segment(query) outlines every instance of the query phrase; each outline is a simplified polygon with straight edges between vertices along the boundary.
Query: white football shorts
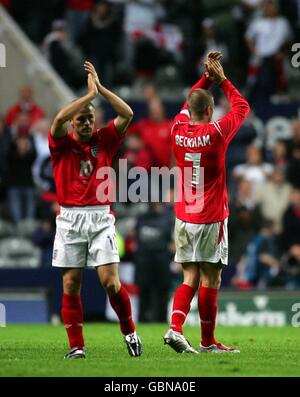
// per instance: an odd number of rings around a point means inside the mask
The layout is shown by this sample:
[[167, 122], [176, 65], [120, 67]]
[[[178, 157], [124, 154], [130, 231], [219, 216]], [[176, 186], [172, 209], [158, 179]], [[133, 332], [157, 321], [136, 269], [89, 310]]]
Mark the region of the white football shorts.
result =
[[115, 232], [115, 218], [110, 212], [110, 206], [90, 206], [88, 207], [61, 207], [60, 212], [56, 219], [56, 234], [54, 244], [53, 253], [52, 266], [64, 268], [74, 268], [95, 267], [111, 263], [120, 263]]
[[224, 266], [228, 264], [228, 232], [227, 227], [228, 217], [223, 222], [219, 222], [208, 224], [198, 224], [185, 222], [176, 218], [175, 225], [175, 242], [176, 248], [175, 261], [180, 263], [193, 262], [202, 262], [217, 263], [221, 262]]

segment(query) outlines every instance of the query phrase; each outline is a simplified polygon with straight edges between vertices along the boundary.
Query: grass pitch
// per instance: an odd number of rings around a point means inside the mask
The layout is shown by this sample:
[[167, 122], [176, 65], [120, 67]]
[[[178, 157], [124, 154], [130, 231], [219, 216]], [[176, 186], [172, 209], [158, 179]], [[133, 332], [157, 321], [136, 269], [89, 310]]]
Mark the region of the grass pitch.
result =
[[[84, 332], [87, 350], [87, 358], [80, 360], [64, 360], [63, 356], [68, 350], [66, 335], [63, 326], [41, 325], [9, 325], [5, 328], [0, 328], [0, 376], [10, 376], [25, 377], [29, 376], [54, 377], [73, 376], [77, 377], [86, 376], [109, 376], [116, 377], [125, 376], [136, 377], [140, 376], [151, 377], [252, 376], [300, 376], [300, 329], [291, 327], [275, 328], [254, 327], [250, 328], [236, 327], [218, 327], [216, 337], [225, 344], [232, 345], [240, 349], [241, 354], [210, 354], [188, 355], [175, 353], [169, 346], [164, 346], [162, 338], [168, 327], [160, 324], [138, 325], [138, 331], [144, 345], [144, 353], [140, 358], [129, 357], [117, 324], [92, 324], [84, 325]], [[198, 347], [200, 331], [198, 327], [185, 327], [185, 335], [194, 347]]]

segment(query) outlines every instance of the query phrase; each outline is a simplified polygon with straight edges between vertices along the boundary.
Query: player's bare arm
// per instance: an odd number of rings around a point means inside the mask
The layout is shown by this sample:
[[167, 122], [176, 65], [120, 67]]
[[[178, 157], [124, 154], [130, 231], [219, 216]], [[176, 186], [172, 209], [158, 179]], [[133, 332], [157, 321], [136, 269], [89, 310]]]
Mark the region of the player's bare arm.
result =
[[118, 115], [114, 120], [115, 127], [119, 133], [125, 132], [133, 117], [133, 111], [129, 105], [125, 103], [122, 99], [106, 88], [102, 85], [99, 79], [96, 71], [94, 67], [91, 63], [86, 61], [84, 65], [85, 70], [89, 73], [93, 75], [99, 92], [109, 103]]
[[67, 105], [62, 109], [60, 111], [56, 116], [53, 121], [51, 128], [51, 133], [52, 137], [57, 138], [65, 136], [67, 133], [67, 122], [77, 113], [91, 102], [98, 95], [98, 91], [94, 76], [89, 72], [88, 79], [88, 93], [82, 97], [72, 102]]

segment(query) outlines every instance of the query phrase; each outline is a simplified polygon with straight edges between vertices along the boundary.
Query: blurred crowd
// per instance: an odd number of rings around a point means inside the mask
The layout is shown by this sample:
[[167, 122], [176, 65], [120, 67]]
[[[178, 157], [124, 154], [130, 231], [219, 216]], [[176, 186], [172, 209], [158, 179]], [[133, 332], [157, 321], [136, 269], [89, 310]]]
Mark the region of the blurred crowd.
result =
[[[230, 247], [230, 263], [236, 271], [227, 282], [239, 288], [263, 287], [279, 285], [294, 288], [300, 287], [300, 122], [298, 118], [288, 120], [289, 136], [282, 134], [268, 144], [266, 127], [252, 111], [230, 146], [227, 158], [228, 185], [231, 213], [229, 225]], [[18, 101], [10, 108], [0, 122], [0, 237], [21, 235], [32, 238], [33, 243], [42, 250], [41, 266], [50, 266], [53, 239], [55, 231], [55, 216], [59, 208], [56, 200], [55, 189], [47, 139], [50, 123], [46, 116], [46, 111], [35, 102], [32, 90], [29, 86], [23, 86], [20, 90]], [[173, 187], [171, 183], [170, 189], [160, 191], [161, 203], [156, 205], [144, 203], [118, 202], [113, 205], [121, 238], [125, 245], [123, 259], [142, 263], [136, 268], [141, 269], [141, 278], [148, 282], [151, 278], [146, 276], [146, 260], [152, 260], [157, 250], [157, 272], [151, 273], [157, 275], [160, 271], [165, 272], [159, 279], [169, 282], [168, 272], [177, 267], [172, 262], [174, 247], [172, 240], [173, 218]], [[151, 167], [163, 167], [172, 168], [174, 164], [170, 140], [170, 128], [172, 122], [156, 87], [148, 83], [144, 88], [147, 110], [144, 116], [132, 123], [114, 164], [118, 173], [118, 159], [127, 160], [128, 168], [143, 167], [150, 175]], [[231, 107], [223, 96], [216, 107], [214, 118], [222, 117]], [[96, 127], [100, 128], [106, 121], [104, 109], [96, 107]], [[152, 255], [138, 254], [149, 251]]]
[[38, 0], [1, 0], [11, 14], [67, 83], [75, 90], [82, 88], [85, 83], [85, 76], [82, 70], [83, 59], [88, 59], [94, 63], [104, 84], [111, 86], [130, 86], [138, 84], [139, 80], [154, 79], [163, 85], [167, 82], [173, 86], [189, 86], [196, 80], [203, 67], [203, 59], [211, 49], [223, 51], [224, 66], [236, 84], [243, 87], [249, 99], [266, 98], [288, 95], [294, 83], [295, 71], [291, 65], [291, 47], [300, 37], [300, 0], [209, 0], [49, 0], [44, 3]]
[[[258, 0], [224, 1], [224, 9], [217, 1], [145, 0], [136, 1], [50, 0], [45, 3], [33, 0], [21, 1], [1, 0], [32, 40], [36, 42], [49, 60], [69, 85], [76, 89], [86, 84], [81, 71], [82, 59], [87, 58], [94, 62], [104, 83], [111, 87], [120, 84], [134, 84], [137, 78], [143, 78], [142, 95], [147, 106], [146, 111], [139, 119], [134, 119], [117, 157], [128, 161], [129, 168], [141, 166], [149, 173], [152, 166], [171, 168], [174, 164], [170, 141], [170, 128], [173, 116], [162, 101], [157, 76], [164, 67], [176, 76], [176, 84], [190, 85], [198, 79], [202, 69], [202, 59], [209, 50], [222, 50], [225, 69], [235, 82], [241, 84], [249, 98], [282, 94], [288, 91], [288, 74], [289, 44], [299, 35], [300, 19], [300, 1], [296, 0], [278, 2]], [[227, 176], [231, 212], [229, 224], [229, 267], [224, 273], [224, 285], [244, 289], [279, 286], [289, 289], [300, 289], [300, 118], [288, 119], [286, 127], [290, 133], [270, 137], [263, 122], [252, 112], [229, 147], [227, 162]], [[36, 101], [31, 86], [21, 86], [16, 102], [0, 119], [0, 266], [51, 266], [52, 246], [55, 233], [55, 217], [58, 211], [47, 137], [50, 126], [47, 109], [42, 109]], [[136, 264], [136, 281], [139, 287], [142, 308], [153, 307], [152, 318], [147, 310], [141, 310], [141, 321], [164, 321], [166, 314], [166, 303], [162, 302], [180, 275], [180, 270], [174, 261], [173, 225], [174, 221], [173, 204], [174, 193], [172, 185], [169, 190], [162, 192], [166, 202], [154, 203], [117, 203], [112, 206], [117, 220], [118, 237], [122, 245], [122, 260]], [[221, 96], [217, 102], [214, 119], [221, 117], [231, 109], [227, 99]], [[96, 107], [96, 127], [101, 128], [108, 119], [102, 107]], [[114, 167], [119, 172], [117, 160]]]

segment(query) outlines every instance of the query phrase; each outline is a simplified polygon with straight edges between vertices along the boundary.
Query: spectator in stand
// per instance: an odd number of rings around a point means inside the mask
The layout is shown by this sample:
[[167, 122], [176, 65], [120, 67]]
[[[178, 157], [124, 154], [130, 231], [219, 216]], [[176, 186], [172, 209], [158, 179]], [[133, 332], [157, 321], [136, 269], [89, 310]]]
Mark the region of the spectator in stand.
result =
[[252, 183], [248, 180], [244, 179], [240, 179], [238, 183], [235, 201], [235, 204], [236, 208], [242, 208], [242, 207], [247, 209], [252, 210], [255, 208], [255, 201], [253, 192]]
[[222, 64], [227, 71], [228, 65], [229, 55], [228, 46], [224, 38], [224, 34], [222, 38], [215, 22], [212, 18], [205, 18], [202, 22], [202, 28], [201, 33], [198, 40], [198, 48], [195, 49], [195, 54], [199, 55], [198, 56], [197, 63], [197, 74], [200, 74], [200, 70], [202, 70], [207, 54], [212, 51], [220, 51], [222, 54]]
[[[291, 287], [300, 287], [300, 276], [299, 278], [300, 270], [300, 265], [299, 267], [300, 259], [300, 187], [294, 189], [291, 195], [290, 205], [286, 211], [283, 218], [283, 229], [280, 241], [282, 242], [282, 247], [286, 253], [286, 255], [284, 259], [285, 269], [289, 276], [288, 281]], [[291, 276], [295, 276], [294, 283]]]
[[285, 212], [283, 218], [283, 228], [281, 242], [282, 240], [284, 251], [288, 251], [292, 246], [300, 244], [300, 188], [296, 187], [293, 191], [291, 195], [290, 202], [289, 206]]
[[163, 203], [150, 203], [149, 210], [147, 213], [138, 217], [136, 228], [137, 242], [136, 261], [136, 281], [139, 288], [139, 321], [144, 322], [167, 322], [167, 308], [170, 289], [171, 275], [170, 271], [171, 253], [166, 249], [170, 244], [172, 240], [171, 236], [172, 230], [173, 214], [167, 210]]
[[171, 120], [166, 117], [166, 113], [163, 104], [159, 98], [153, 98], [148, 103], [148, 117], [142, 119], [133, 124], [128, 130], [129, 133], [135, 133], [141, 136], [146, 146], [151, 152], [153, 159], [153, 166], [160, 167], [164, 166], [169, 167], [171, 166], [172, 154], [170, 131], [172, 123]]
[[67, 22], [68, 32], [70, 39], [75, 43], [76, 43], [84, 27], [89, 16], [95, 0], [66, 0], [66, 4], [65, 17]]
[[52, 30], [45, 38], [43, 44], [43, 49], [44, 55], [64, 81], [74, 89], [80, 89], [85, 83], [85, 75], [82, 69], [83, 60], [80, 52], [72, 42], [68, 36], [66, 22], [63, 20], [55, 20], [52, 24]]
[[275, 144], [272, 149], [272, 163], [273, 163], [275, 167], [279, 167], [283, 170], [286, 170], [288, 163], [288, 153], [287, 146], [285, 141], [279, 139]]
[[291, 154], [292, 156], [287, 166], [287, 179], [292, 185], [296, 187], [300, 187], [300, 143], [299, 143], [292, 148], [292, 152]]
[[128, 163], [128, 168], [137, 167], [141, 167], [145, 169], [149, 172], [153, 164], [153, 160], [150, 151], [146, 148], [141, 136], [135, 133], [131, 133], [133, 134], [129, 134], [125, 141], [125, 150], [120, 158], [127, 159]]
[[53, 244], [55, 236], [56, 226], [55, 222], [56, 220], [56, 216], [60, 209], [60, 207], [53, 195], [53, 201], [49, 200], [48, 207], [44, 207], [41, 215], [42, 223], [38, 226], [33, 235], [33, 240], [34, 244], [38, 246], [41, 250], [40, 267], [50, 267], [52, 263], [53, 248]]
[[45, 113], [43, 109], [36, 103], [34, 101], [33, 95], [33, 91], [31, 87], [25, 84], [20, 90], [19, 95], [19, 100], [11, 107], [8, 110], [5, 117], [5, 123], [8, 127], [14, 124], [20, 114], [25, 114], [28, 116], [29, 126], [33, 125], [37, 120], [44, 117]]
[[292, 38], [292, 32], [290, 24], [286, 18], [279, 14], [278, 3], [274, 0], [265, 0], [263, 3], [263, 16], [253, 20], [248, 29], [245, 36], [251, 55], [249, 62], [249, 86], [251, 83], [251, 95], [256, 98], [262, 97], [267, 98], [276, 93], [281, 93], [286, 91], [287, 85], [286, 77], [284, 72], [285, 48]]
[[160, 62], [158, 47], [155, 42], [156, 34], [156, 28], [159, 21], [165, 14], [165, 10], [161, 4], [155, 0], [130, 0], [125, 3], [124, 18], [124, 24], [123, 28], [125, 33], [123, 43], [123, 68], [127, 70], [132, 76], [136, 71], [140, 74], [153, 77], [153, 75]]
[[238, 78], [243, 86], [244, 86], [246, 80], [248, 63], [249, 53], [247, 46], [245, 46], [245, 34], [250, 22], [259, 15], [259, 10], [264, 0], [240, 0], [232, 7], [231, 14], [233, 19], [234, 25], [231, 29], [232, 31], [234, 28], [234, 35], [230, 39], [231, 49], [234, 48], [235, 50], [233, 55], [231, 51], [231, 55], [230, 60], [236, 63], [237, 69], [235, 74], [235, 78]]
[[273, 222], [269, 220], [264, 220], [260, 231], [248, 245], [246, 251], [246, 253], [241, 259], [237, 266], [237, 272], [232, 281], [232, 285], [242, 288], [256, 286], [259, 288], [263, 288], [282, 284], [280, 273], [281, 271], [281, 264], [279, 260], [280, 254], [278, 248], [277, 236], [275, 232]]
[[15, 138], [19, 136], [29, 136], [30, 134], [30, 119], [28, 113], [22, 112], [17, 115], [17, 116], [10, 128], [11, 134], [12, 137]]
[[281, 232], [282, 226], [282, 219], [283, 215], [289, 204], [292, 188], [290, 184], [286, 182], [285, 173], [281, 168], [277, 167], [274, 170], [269, 180], [256, 192], [255, 197], [255, 201], [258, 206], [263, 217], [272, 221], [274, 225], [274, 229], [276, 233]]
[[99, 73], [104, 84], [107, 85], [112, 85], [116, 63], [118, 59], [119, 52], [118, 47], [118, 43], [121, 37], [120, 21], [117, 19], [112, 6], [110, 2], [105, 0], [100, 0], [95, 4], [89, 17], [83, 27], [82, 32], [79, 38], [79, 43], [82, 49], [85, 54], [95, 66]]
[[162, 5], [158, 1], [154, 0], [128, 0], [125, 5], [124, 26], [125, 32], [133, 37], [153, 31], [160, 18], [161, 18], [165, 15], [165, 11]]
[[6, 177], [7, 191], [8, 206], [12, 220], [17, 223], [22, 219], [34, 219], [36, 207], [36, 199], [33, 178], [31, 169], [36, 157], [36, 151], [31, 137], [21, 136], [18, 137], [11, 143], [8, 154], [8, 172]]
[[229, 224], [229, 243], [231, 247], [229, 262], [236, 265], [244, 253], [250, 240], [253, 239], [259, 229], [261, 222], [261, 216], [259, 211], [255, 206], [255, 201], [254, 201], [252, 185], [250, 181], [243, 179], [238, 183], [236, 195], [230, 195], [230, 206], [231, 218]]
[[247, 147], [246, 156], [247, 160], [245, 164], [241, 164], [234, 167], [233, 172], [233, 176], [235, 180], [239, 180], [241, 178], [248, 180], [252, 183], [253, 191], [257, 191], [266, 181], [273, 171], [273, 165], [268, 163], [264, 163], [263, 161], [261, 149], [252, 144]]
[[[50, 162], [50, 154], [48, 142], [48, 135], [50, 128], [50, 124], [48, 119], [41, 119], [33, 126], [31, 130], [31, 134], [33, 138], [34, 145], [36, 149], [37, 155], [34, 163], [32, 169], [33, 178], [36, 185], [41, 192], [48, 191], [53, 191], [54, 185], [52, 169]], [[51, 171], [49, 176], [46, 170], [50, 166]]]

